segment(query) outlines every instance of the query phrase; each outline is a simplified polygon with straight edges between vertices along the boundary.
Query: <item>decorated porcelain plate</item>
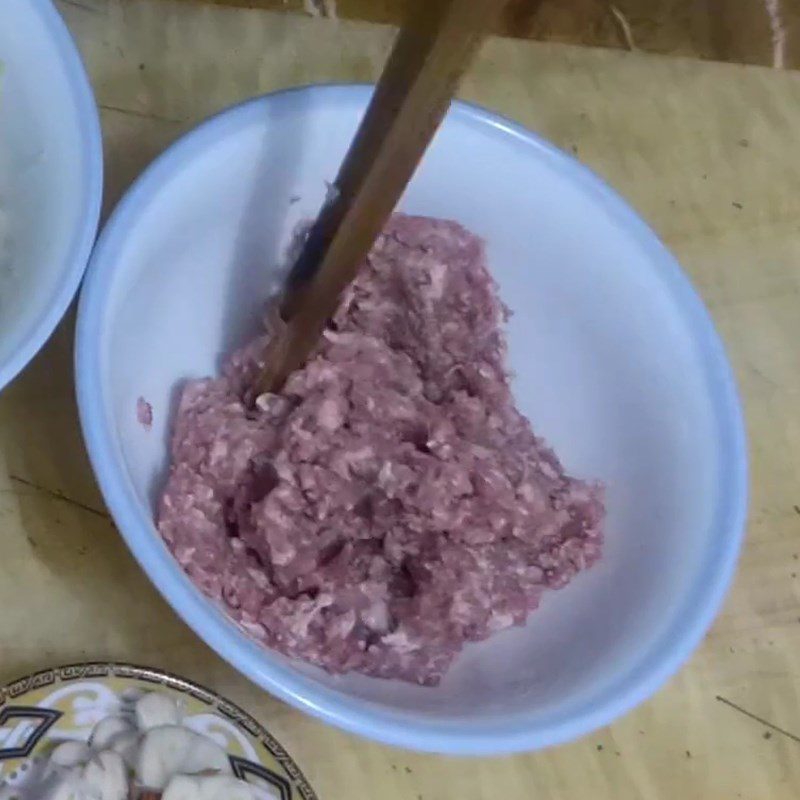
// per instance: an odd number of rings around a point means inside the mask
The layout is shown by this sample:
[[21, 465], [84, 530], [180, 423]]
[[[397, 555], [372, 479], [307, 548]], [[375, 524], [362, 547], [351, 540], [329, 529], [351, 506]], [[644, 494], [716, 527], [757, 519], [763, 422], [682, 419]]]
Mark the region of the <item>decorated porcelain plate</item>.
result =
[[213, 692], [188, 680], [152, 669], [116, 663], [89, 663], [46, 670], [18, 680], [0, 689], [0, 783], [13, 797], [25, 798], [47, 764], [48, 754], [65, 741], [86, 742], [97, 722], [116, 713], [133, 699], [152, 692], [172, 696], [182, 710], [184, 726], [215, 741], [227, 752], [233, 774], [251, 785], [253, 796], [258, 800], [317, 800], [317, 796], [294, 761], [266, 729], [241, 709]]

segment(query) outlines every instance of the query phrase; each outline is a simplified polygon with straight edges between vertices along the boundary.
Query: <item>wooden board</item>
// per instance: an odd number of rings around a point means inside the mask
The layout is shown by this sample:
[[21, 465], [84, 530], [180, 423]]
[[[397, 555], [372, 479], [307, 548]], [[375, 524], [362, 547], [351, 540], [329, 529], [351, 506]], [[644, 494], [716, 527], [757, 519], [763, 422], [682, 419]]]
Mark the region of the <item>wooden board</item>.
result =
[[[800, 792], [800, 396], [800, 172], [796, 144], [800, 120], [800, 76], [767, 70], [496, 39], [487, 46], [463, 88], [465, 96], [518, 119], [576, 153], [628, 197], [676, 252], [705, 299], [730, 349], [746, 405], [752, 448], [752, 514], [747, 543], [737, 581], [720, 617], [694, 658], [656, 697], [608, 729], [552, 751], [498, 759], [458, 760], [400, 752], [338, 732], [270, 698], [223, 663], [170, 611], [135, 564], [105, 513], [82, 446], [73, 397], [69, 320], [26, 372], [0, 396], [0, 681], [47, 665], [90, 658], [132, 660], [176, 671], [227, 694], [270, 726], [300, 764], [324, 800], [436, 800], [492, 798], [563, 800], [681, 797], [685, 799], [796, 798]], [[362, 24], [333, 24], [288, 15], [218, 9], [156, 0], [81, 0], [82, 8], [62, 0], [61, 7], [86, 56], [102, 109], [106, 140], [108, 208], [148, 160], [201, 117], [257, 92], [317, 80], [371, 79], [377, 74], [392, 32]]]
[[[770, 0], [617, 0], [612, 3], [607, 0], [509, 0], [498, 27], [498, 33], [514, 37], [626, 49], [629, 45], [621, 19], [627, 22], [634, 46], [646, 52], [677, 54], [724, 61], [771, 65], [774, 57], [773, 38], [768, 10]], [[335, 7], [340, 18], [398, 24], [413, 0], [336, 0]], [[800, 67], [800, 0], [778, 0], [777, 5], [786, 36], [786, 66]], [[302, 12], [311, 0], [185, 0], [231, 6]]]

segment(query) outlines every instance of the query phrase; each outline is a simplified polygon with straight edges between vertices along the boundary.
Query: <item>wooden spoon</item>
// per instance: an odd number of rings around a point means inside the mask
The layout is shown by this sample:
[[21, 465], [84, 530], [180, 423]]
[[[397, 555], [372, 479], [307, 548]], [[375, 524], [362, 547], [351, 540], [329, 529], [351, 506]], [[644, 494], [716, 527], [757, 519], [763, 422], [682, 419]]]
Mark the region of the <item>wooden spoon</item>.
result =
[[506, 0], [417, 0], [407, 23], [402, 28], [365, 115], [333, 185], [332, 199], [324, 206], [307, 239], [290, 276], [280, 313], [287, 324], [270, 340], [264, 369], [257, 382], [256, 394], [278, 391], [290, 373], [303, 365], [338, 306], [341, 293], [349, 285], [400, 198], [447, 111], [462, 75], [504, 5]]

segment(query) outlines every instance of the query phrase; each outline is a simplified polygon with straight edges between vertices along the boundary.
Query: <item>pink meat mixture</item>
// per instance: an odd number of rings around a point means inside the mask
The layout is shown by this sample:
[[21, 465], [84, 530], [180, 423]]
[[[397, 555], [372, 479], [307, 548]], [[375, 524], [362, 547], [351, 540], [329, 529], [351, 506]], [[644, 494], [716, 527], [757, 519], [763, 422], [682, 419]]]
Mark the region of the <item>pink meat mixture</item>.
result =
[[171, 469], [158, 514], [160, 532], [189, 577], [209, 596], [221, 602], [241, 627], [266, 645], [336, 673], [351, 671], [436, 685], [464, 645], [525, 621], [547, 588], [561, 588], [600, 556], [604, 512], [600, 487], [567, 476], [553, 452], [532, 431], [528, 421], [515, 407], [505, 363], [504, 310], [487, 269], [482, 241], [454, 222], [395, 215], [382, 234], [308, 364], [290, 377], [281, 394], [260, 396], [254, 409], [242, 399], [255, 377], [268, 333], [232, 356], [221, 377], [189, 382], [183, 390], [173, 436]]
[[151, 404], [142, 397], [141, 396], [137, 399], [136, 408], [137, 421], [147, 430], [152, 429], [153, 419], [153, 410]]

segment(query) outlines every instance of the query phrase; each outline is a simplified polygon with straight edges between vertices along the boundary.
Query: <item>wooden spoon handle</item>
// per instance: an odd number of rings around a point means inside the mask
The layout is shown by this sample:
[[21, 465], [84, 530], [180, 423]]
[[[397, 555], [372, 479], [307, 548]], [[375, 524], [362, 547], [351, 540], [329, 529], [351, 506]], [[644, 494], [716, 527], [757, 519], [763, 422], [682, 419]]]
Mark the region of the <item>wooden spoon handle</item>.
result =
[[292, 271], [282, 311], [287, 322], [283, 341], [271, 349], [257, 391], [277, 391], [291, 372], [302, 365], [317, 342], [326, 323], [338, 306], [340, 295], [353, 278], [399, 200], [448, 109], [464, 71], [504, 5], [505, 0], [418, 0], [407, 23], [403, 26], [362, 121], [333, 186], [334, 198], [323, 207]]

